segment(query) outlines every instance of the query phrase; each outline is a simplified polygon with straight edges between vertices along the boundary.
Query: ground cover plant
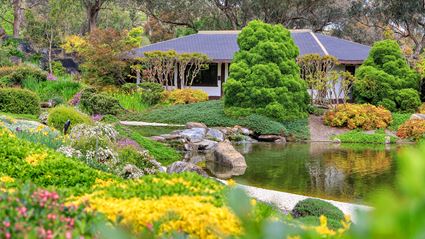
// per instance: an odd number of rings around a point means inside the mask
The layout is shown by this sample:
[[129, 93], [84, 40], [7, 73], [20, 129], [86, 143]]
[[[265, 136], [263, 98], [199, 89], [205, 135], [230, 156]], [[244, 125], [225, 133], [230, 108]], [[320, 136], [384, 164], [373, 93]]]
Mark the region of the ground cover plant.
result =
[[408, 139], [419, 140], [424, 138], [425, 132], [425, 120], [413, 119], [412, 120], [408, 120], [399, 127], [397, 131], [397, 136], [404, 139]]
[[324, 118], [324, 123], [331, 126], [336, 127], [347, 127], [351, 129], [361, 128], [365, 130], [377, 129], [385, 129], [390, 125], [392, 121], [392, 117], [391, 112], [380, 106], [377, 107], [369, 104], [344, 104], [336, 107], [336, 109], [330, 110], [325, 113]]
[[[382, 144], [389, 143], [395, 143], [396, 141], [396, 137], [387, 135], [384, 130], [377, 130], [374, 132], [367, 133], [361, 130], [353, 130], [336, 136], [335, 135], [334, 139], [338, 139], [343, 143], [363, 143], [361, 144], [370, 143]], [[386, 141], [389, 140], [389, 142]]]
[[392, 131], [397, 131], [400, 126], [408, 120], [409, 120], [412, 114], [408, 113], [401, 113], [393, 112], [392, 115], [392, 120], [393, 118], [391, 125], [387, 128]]
[[409, 112], [415, 112], [421, 103], [419, 94], [420, 80], [420, 75], [411, 69], [400, 48], [397, 42], [392, 40], [384, 40], [375, 43], [372, 48], [367, 59], [356, 72], [357, 81], [354, 86], [354, 98], [357, 103], [370, 103], [376, 105], [381, 105], [392, 111]]
[[307, 110], [310, 99], [307, 90], [307, 86], [305, 82], [301, 80], [299, 67], [296, 62], [296, 58], [300, 53], [292, 38], [290, 32], [281, 25], [271, 25], [258, 21], [252, 21], [244, 28], [238, 37], [238, 44], [240, 49], [234, 56], [230, 69], [230, 74], [224, 86], [224, 100], [226, 109], [226, 113], [238, 116], [245, 116], [255, 113], [260, 114], [283, 121], [284, 120], [292, 120], [307, 117]]
[[84, 123], [85, 124], [91, 124], [92, 122], [91, 118], [83, 113], [72, 107], [68, 106], [61, 105], [52, 109], [49, 111], [48, 120], [48, 125], [60, 130], [64, 129], [63, 128], [68, 119], [71, 122], [70, 129], [76, 125]]
[[221, 126], [225, 126], [232, 127], [236, 125], [239, 125], [247, 127], [260, 134], [280, 134], [284, 131], [284, 127], [281, 123], [260, 115], [251, 115], [246, 117], [236, 118], [227, 116], [224, 112], [223, 101], [212, 100], [210, 101], [185, 105], [179, 105], [164, 107], [157, 107], [138, 114], [128, 114], [121, 116], [124, 119], [132, 120], [178, 124], [185, 124], [188, 122], [201, 122], [210, 127]]

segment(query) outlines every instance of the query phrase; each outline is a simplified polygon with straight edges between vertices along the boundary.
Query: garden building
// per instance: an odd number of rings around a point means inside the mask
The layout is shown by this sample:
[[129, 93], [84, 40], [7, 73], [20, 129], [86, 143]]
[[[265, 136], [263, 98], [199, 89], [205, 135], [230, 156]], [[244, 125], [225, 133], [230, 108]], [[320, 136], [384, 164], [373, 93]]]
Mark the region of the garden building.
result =
[[[156, 43], [133, 50], [133, 58], [143, 57], [145, 52], [174, 50], [178, 53], [202, 53], [207, 55], [211, 60], [208, 69], [201, 71], [192, 84], [192, 88], [201, 89], [207, 92], [211, 98], [218, 98], [222, 96], [223, 92], [222, 86], [229, 74], [229, 67], [234, 55], [239, 49], [237, 42], [237, 38], [240, 31], [200, 31], [199, 33]], [[370, 47], [365, 45], [342, 39], [313, 32], [310, 30], [291, 30], [292, 37], [299, 49], [301, 55], [312, 54], [327, 55], [331, 55], [337, 58], [340, 64], [336, 70], [343, 70], [348, 71], [354, 74], [356, 67], [362, 64], [369, 54]], [[173, 85], [179, 87], [178, 72], [175, 70]]]

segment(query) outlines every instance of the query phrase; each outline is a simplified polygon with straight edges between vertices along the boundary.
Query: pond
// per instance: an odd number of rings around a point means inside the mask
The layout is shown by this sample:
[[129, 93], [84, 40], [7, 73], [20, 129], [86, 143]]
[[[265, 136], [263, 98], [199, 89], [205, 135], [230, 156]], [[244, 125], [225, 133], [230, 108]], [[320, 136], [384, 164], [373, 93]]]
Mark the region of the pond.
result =
[[323, 143], [316, 143], [304, 144], [300, 143], [282, 144], [272, 144], [261, 143], [239, 145], [235, 146], [245, 157], [248, 165], [245, 174], [234, 178], [237, 183], [268, 189], [304, 195], [342, 201], [364, 203], [368, 201], [367, 197], [372, 192], [384, 187], [393, 187], [397, 168], [395, 159], [400, 146], [370, 145], [342, 145]]

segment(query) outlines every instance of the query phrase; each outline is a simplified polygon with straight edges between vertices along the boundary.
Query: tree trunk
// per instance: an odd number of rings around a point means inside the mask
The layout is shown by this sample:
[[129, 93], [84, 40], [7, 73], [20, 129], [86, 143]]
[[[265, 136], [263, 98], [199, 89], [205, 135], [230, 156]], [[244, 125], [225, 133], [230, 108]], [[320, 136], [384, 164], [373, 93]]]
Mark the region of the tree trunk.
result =
[[141, 73], [139, 69], [137, 69], [136, 72], [136, 83], [138, 86], [141, 82]]
[[53, 74], [52, 63], [52, 53], [53, 37], [53, 33], [51, 30], [50, 35], [49, 42], [48, 55], [48, 59], [49, 73], [52, 74]]
[[87, 10], [88, 28], [88, 32], [90, 33], [95, 29], [97, 28], [97, 21], [99, 10], [97, 7], [98, 6], [94, 6], [88, 9]]
[[15, 38], [19, 38], [21, 25], [23, 17], [23, 10], [21, 4], [21, 0], [13, 0], [14, 17], [13, 26], [13, 37]]

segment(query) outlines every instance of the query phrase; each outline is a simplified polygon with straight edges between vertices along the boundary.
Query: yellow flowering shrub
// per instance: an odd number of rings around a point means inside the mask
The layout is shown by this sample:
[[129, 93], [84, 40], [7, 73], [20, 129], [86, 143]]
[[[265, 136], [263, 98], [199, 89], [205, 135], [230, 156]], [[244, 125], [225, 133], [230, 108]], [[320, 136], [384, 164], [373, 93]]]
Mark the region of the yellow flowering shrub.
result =
[[33, 166], [37, 165], [48, 156], [47, 152], [42, 152], [44, 153], [39, 153], [28, 155], [25, 159], [26, 162]]
[[165, 91], [163, 94], [163, 98], [168, 102], [172, 104], [188, 104], [201, 102], [208, 101], [208, 95], [205, 91], [196, 89], [187, 88], [185, 89], [177, 89], [170, 91]]
[[131, 228], [136, 232], [139, 232], [156, 222], [161, 221], [160, 233], [169, 233], [179, 231], [186, 233], [197, 238], [221, 238], [227, 236], [240, 234], [241, 230], [238, 220], [234, 214], [226, 207], [217, 207], [209, 202], [214, 199], [209, 197], [199, 196], [166, 196], [156, 199], [142, 200], [138, 198], [123, 199], [107, 197], [85, 196], [78, 199], [76, 203], [88, 202], [89, 208], [104, 213], [111, 221], [115, 221], [119, 218], [122, 218], [121, 223]]

